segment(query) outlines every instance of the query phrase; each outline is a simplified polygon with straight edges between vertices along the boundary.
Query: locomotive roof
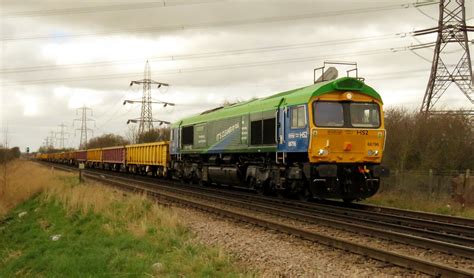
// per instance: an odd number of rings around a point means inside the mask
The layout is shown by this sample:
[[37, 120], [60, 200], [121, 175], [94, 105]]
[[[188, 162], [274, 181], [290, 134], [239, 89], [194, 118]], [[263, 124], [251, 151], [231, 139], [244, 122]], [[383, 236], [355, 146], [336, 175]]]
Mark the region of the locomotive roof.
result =
[[381, 97], [374, 89], [367, 85], [362, 81], [354, 78], [346, 77], [334, 80], [321, 82], [308, 86], [288, 91], [283, 92], [263, 98], [255, 99], [223, 107], [215, 108], [204, 112], [200, 114], [188, 117], [172, 124], [172, 128], [180, 125], [184, 126], [224, 118], [248, 114], [263, 111], [275, 110], [279, 106], [290, 106], [308, 103], [312, 97], [319, 96], [336, 91], [356, 91], [382, 101]]

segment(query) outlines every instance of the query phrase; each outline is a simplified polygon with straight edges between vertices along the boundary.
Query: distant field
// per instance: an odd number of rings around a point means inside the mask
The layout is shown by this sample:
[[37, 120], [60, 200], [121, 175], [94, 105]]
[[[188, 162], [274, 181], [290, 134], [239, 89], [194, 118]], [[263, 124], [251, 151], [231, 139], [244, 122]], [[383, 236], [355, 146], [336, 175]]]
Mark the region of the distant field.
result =
[[[12, 197], [13, 192], [21, 192], [15, 202], [11, 201], [6, 205], [1, 199], [3, 216], [0, 216], [0, 277], [25, 276], [56, 276], [71, 277], [121, 276], [224, 277], [254, 276], [233, 262], [232, 258], [219, 248], [212, 248], [199, 244], [192, 234], [181, 222], [172, 209], [161, 207], [142, 196], [128, 195], [97, 185], [80, 185], [74, 175], [49, 170], [29, 162], [16, 162], [15, 167], [28, 167], [24, 175], [11, 175], [10, 184], [16, 186], [2, 196]], [[29, 196], [24, 191], [36, 196], [12, 209], [16, 202], [21, 202]], [[45, 192], [37, 194], [41, 189]]]

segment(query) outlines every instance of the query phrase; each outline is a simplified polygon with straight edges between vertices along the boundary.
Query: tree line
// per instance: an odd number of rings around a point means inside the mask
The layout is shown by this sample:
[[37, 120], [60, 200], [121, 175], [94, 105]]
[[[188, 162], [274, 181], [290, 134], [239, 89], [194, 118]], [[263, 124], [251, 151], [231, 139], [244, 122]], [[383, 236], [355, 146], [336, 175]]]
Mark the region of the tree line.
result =
[[168, 141], [170, 138], [170, 127], [164, 127], [162, 128], [155, 128], [141, 134], [134, 134], [126, 138], [120, 135], [110, 133], [95, 137], [89, 140], [87, 144], [87, 148], [99, 148], [106, 147], [121, 146], [129, 144], [135, 144], [155, 142], [162, 141]]
[[[474, 169], [474, 128], [472, 119], [468, 116], [458, 115], [447, 115], [427, 116], [421, 113], [407, 110], [402, 108], [392, 108], [385, 111], [385, 125], [387, 133], [383, 163], [392, 169], [401, 171], [412, 170], [423, 170], [432, 169], [441, 171]], [[132, 132], [126, 138], [120, 135], [108, 134], [93, 138], [88, 143], [88, 148], [95, 148], [117, 146], [135, 143], [143, 143], [170, 140], [170, 127], [153, 129], [141, 135]], [[46, 150], [46, 152], [59, 150]]]
[[0, 145], [0, 163], [4, 163], [20, 157], [21, 156], [21, 152], [19, 148], [20, 147], [6, 148]]
[[425, 170], [432, 169], [438, 171], [442, 171], [474, 169], [474, 130], [473, 119], [466, 115], [436, 115], [428, 116], [422, 113], [408, 111], [402, 108], [392, 108], [385, 111], [385, 124], [387, 132], [387, 137], [383, 161], [388, 166], [392, 169], [401, 171], [410, 170]]

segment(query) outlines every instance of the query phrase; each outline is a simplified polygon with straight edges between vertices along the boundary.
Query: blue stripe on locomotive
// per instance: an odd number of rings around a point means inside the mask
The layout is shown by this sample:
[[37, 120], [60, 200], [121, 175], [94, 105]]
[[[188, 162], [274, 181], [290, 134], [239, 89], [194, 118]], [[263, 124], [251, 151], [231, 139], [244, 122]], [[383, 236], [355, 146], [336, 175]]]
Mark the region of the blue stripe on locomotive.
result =
[[228, 146], [232, 143], [232, 141], [236, 139], [240, 141], [241, 131], [240, 124], [238, 128], [234, 130], [223, 139], [222, 141], [218, 142], [212, 146], [211, 145], [207, 151], [209, 153], [220, 153], [226, 150]]
[[[282, 124], [278, 127], [277, 136], [283, 136], [284, 141], [278, 140], [278, 152], [308, 152], [309, 140], [309, 131], [308, 118], [307, 105], [298, 105], [279, 109], [279, 119]], [[306, 123], [305, 127], [299, 128], [291, 128], [292, 118], [292, 108], [300, 107], [301, 106], [305, 106], [305, 123]]]

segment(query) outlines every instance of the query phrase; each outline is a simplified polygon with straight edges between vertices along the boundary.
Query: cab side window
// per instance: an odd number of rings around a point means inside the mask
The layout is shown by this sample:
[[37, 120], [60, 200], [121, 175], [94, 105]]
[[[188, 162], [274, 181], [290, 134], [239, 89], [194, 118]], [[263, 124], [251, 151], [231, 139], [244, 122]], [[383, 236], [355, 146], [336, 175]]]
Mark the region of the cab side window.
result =
[[294, 129], [302, 128], [306, 127], [306, 109], [304, 105], [299, 105], [301, 106], [292, 107], [291, 110], [291, 128]]

